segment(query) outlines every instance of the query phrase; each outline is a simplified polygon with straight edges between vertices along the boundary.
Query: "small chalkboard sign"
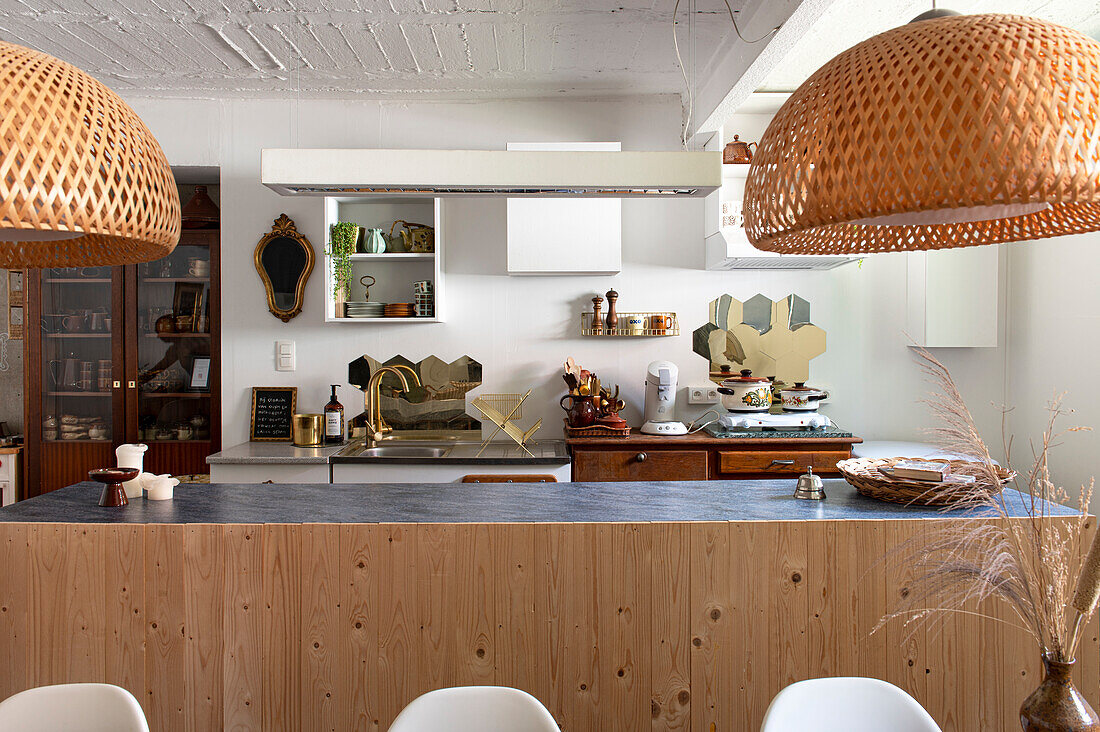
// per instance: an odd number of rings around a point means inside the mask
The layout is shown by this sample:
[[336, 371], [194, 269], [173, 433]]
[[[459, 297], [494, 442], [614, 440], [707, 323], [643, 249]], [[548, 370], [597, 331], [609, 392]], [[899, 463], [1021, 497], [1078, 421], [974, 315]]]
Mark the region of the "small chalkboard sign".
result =
[[292, 416], [296, 408], [296, 387], [252, 387], [252, 394], [250, 429], [250, 441], [290, 441]]

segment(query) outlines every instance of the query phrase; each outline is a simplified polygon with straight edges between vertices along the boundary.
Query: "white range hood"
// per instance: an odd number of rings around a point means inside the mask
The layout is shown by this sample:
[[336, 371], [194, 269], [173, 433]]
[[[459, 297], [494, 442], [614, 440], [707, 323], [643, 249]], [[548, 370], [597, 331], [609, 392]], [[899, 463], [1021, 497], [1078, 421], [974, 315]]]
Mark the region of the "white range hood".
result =
[[283, 195], [354, 196], [400, 195], [455, 196], [646, 198], [650, 197], [703, 197], [721, 187], [721, 154], [717, 152], [667, 152], [521, 151], [360, 149], [262, 149], [261, 154], [261, 183]]

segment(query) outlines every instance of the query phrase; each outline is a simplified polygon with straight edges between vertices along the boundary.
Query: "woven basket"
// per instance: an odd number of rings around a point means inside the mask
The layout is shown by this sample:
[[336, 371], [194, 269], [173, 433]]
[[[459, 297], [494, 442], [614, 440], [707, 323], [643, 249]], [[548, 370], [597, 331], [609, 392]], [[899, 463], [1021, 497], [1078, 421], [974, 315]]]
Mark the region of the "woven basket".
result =
[[[890, 468], [898, 462], [913, 459], [902, 457], [887, 458], [856, 458], [837, 462], [837, 468], [845, 479], [856, 488], [861, 495], [885, 501], [909, 505], [938, 506], [948, 506], [958, 502], [970, 486], [960, 484], [938, 483], [889, 477], [881, 472], [879, 468]], [[960, 460], [922, 460], [922, 462], [949, 463], [954, 474], [974, 474], [977, 463]], [[997, 465], [1001, 488], [1015, 477], [1015, 473]]]

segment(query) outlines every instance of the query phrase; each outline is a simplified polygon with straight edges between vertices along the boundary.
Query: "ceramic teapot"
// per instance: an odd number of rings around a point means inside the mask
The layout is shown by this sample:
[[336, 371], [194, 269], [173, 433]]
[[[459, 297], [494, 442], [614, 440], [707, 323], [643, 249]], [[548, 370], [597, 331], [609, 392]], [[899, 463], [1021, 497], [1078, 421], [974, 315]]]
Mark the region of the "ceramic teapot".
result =
[[406, 251], [417, 253], [428, 253], [434, 251], [434, 229], [426, 225], [413, 223], [397, 219], [391, 227], [390, 237], [393, 238], [394, 230], [400, 224], [403, 228], [400, 233]]
[[739, 140], [739, 136], [735, 134], [734, 140], [726, 145], [723, 151], [723, 164], [746, 164], [751, 162], [754, 150], [752, 149], [758, 144], [754, 142], [748, 143]]

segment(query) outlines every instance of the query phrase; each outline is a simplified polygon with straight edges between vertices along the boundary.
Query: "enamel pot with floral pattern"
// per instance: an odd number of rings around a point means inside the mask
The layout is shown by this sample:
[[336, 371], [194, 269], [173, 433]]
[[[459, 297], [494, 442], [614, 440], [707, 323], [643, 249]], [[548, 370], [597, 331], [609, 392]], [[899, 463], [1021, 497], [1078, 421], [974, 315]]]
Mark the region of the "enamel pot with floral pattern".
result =
[[739, 376], [724, 380], [717, 389], [724, 407], [731, 412], [768, 412], [772, 402], [772, 384], [768, 378], [753, 376], [750, 370], [746, 369], [741, 371]]

